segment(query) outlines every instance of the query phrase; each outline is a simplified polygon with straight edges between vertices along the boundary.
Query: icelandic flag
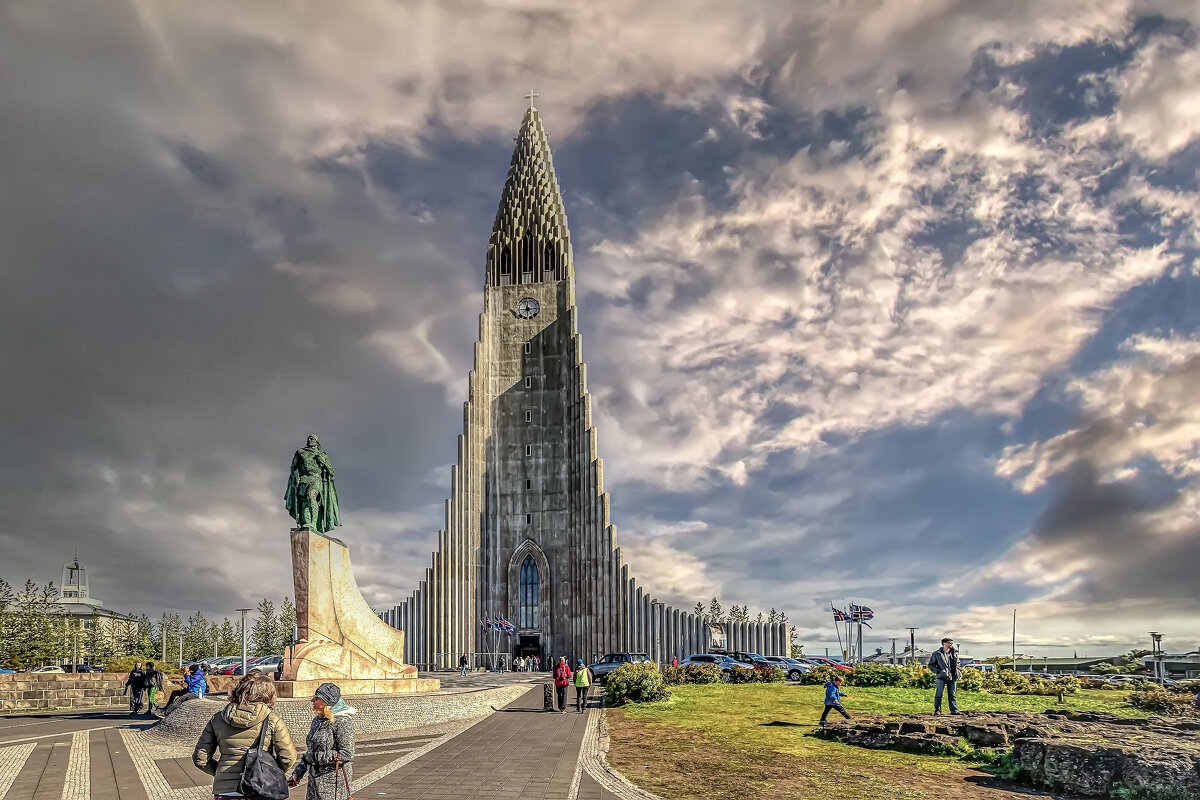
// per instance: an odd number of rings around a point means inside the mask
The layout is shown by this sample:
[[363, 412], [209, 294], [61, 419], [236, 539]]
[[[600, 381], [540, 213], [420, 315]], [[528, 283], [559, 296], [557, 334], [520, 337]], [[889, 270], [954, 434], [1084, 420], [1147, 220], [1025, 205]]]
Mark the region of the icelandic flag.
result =
[[874, 615], [872, 610], [869, 607], [852, 604], [850, 606], [850, 617], [855, 621], [864, 622], [873, 619]]
[[847, 619], [847, 614], [843, 611], [831, 606], [834, 617], [835, 622], [845, 622]]
[[501, 630], [507, 634], [511, 634], [515, 632], [515, 626], [504, 618], [499, 616], [496, 620], [496, 624], [499, 630]]

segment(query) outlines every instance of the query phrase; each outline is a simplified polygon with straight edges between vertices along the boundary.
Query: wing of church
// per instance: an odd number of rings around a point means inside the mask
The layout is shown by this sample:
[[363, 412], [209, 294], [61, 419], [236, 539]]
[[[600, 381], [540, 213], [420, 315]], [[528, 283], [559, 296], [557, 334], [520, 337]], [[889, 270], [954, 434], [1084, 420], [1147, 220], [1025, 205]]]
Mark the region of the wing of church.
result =
[[[784, 656], [789, 648], [786, 624], [718, 623], [660, 603], [632, 574], [617, 543], [604, 484], [578, 328], [570, 234], [546, 132], [538, 111], [531, 105], [520, 127], [487, 250], [484, 305], [464, 409], [464, 423], [437, 549], [423, 581], [407, 600], [382, 613], [388, 623], [407, 632], [405, 662], [428, 668], [455, 665], [464, 653], [476, 664], [490, 662], [487, 652], [591, 659], [609, 652], [641, 652], [665, 661], [718, 646]], [[500, 633], [486, 622], [500, 618], [512, 625], [512, 633]]]

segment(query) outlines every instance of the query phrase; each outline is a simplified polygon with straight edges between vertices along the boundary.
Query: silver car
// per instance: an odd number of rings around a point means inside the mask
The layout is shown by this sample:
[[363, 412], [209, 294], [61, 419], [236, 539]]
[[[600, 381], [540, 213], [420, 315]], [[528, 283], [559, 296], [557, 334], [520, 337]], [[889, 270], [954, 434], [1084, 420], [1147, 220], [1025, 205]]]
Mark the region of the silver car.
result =
[[785, 671], [788, 680], [796, 681], [800, 680], [801, 676], [810, 670], [811, 666], [792, 658], [779, 656], [766, 656], [766, 660], [776, 667]]
[[598, 661], [587, 666], [598, 681], [603, 679], [611, 672], [628, 663], [640, 663], [647, 662], [652, 663], [648, 655], [643, 653], [625, 653], [611, 653], [606, 655]]
[[733, 668], [744, 666], [737, 661], [723, 654], [693, 654], [682, 660], [679, 665], [685, 667], [692, 664], [703, 665], [717, 665], [722, 671], [722, 677], [728, 681]]

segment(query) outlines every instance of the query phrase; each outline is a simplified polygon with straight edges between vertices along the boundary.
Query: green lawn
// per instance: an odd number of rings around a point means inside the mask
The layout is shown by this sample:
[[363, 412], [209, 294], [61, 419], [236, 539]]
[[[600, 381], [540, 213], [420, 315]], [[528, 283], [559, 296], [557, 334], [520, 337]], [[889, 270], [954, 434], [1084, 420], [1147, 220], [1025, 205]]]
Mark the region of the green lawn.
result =
[[[823, 706], [823, 686], [717, 684], [672, 687], [672, 696], [664, 701], [609, 710], [610, 760], [636, 784], [672, 800], [737, 798], [802, 797], [817, 800], [916, 798], [1002, 798], [1016, 795], [980, 783], [986, 776], [975, 767], [957, 759], [851, 747], [811, 736]], [[1126, 692], [1090, 690], [1068, 697], [1061, 707], [1055, 697], [989, 695], [959, 692], [961, 709], [1042, 711], [1051, 707], [1105, 711], [1128, 716], [1145, 716], [1124, 704]], [[847, 688], [844, 702], [848, 712], [907, 713], [931, 711], [933, 690], [882, 688]]]

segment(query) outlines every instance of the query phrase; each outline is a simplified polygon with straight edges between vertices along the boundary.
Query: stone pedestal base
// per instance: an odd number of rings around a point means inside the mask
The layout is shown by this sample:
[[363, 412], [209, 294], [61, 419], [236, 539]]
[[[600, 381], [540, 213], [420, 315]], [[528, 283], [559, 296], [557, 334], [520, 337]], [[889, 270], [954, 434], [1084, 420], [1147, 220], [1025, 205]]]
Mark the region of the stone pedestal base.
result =
[[341, 541], [310, 531], [292, 529], [290, 537], [295, 589], [298, 641], [286, 655], [279, 690], [283, 697], [310, 697], [317, 686], [326, 681], [336, 683], [344, 694], [393, 694], [436, 690], [441, 686], [437, 680], [416, 680], [416, 667], [403, 663], [404, 632], [394, 629], [375, 614], [363, 598], [353, 576], [348, 549]]
[[[400, 678], [398, 679], [333, 679], [344, 697], [352, 697], [358, 695], [390, 695], [420, 693], [440, 690], [440, 681], [432, 679]], [[280, 681], [275, 684], [278, 697], [308, 699], [325, 680], [312, 679], [295, 681]]]

